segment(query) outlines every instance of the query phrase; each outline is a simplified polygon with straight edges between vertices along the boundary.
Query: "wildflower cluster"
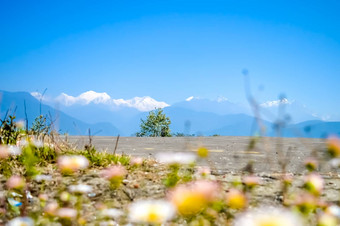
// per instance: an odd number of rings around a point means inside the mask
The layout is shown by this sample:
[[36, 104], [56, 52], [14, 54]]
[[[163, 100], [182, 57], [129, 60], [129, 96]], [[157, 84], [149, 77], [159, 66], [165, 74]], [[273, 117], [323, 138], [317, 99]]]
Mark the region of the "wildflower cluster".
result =
[[[251, 170], [238, 174], [216, 175], [209, 162], [210, 152], [207, 147], [198, 147], [195, 152], [178, 152], [157, 154], [155, 159], [146, 159], [121, 155], [115, 155], [105, 152], [97, 153], [93, 147], [90, 154], [88, 150], [57, 150], [53, 144], [34, 136], [21, 136], [12, 144], [1, 144], [0, 149], [0, 175], [2, 191], [0, 193], [0, 224], [15, 225], [181, 225], [209, 225], [262, 226], [271, 225], [276, 226], [307, 225], [334, 226], [340, 224], [340, 213], [339, 200], [325, 199], [326, 177], [318, 171], [324, 161], [335, 168], [340, 167], [340, 141], [334, 137], [327, 140], [325, 151], [328, 159], [308, 158], [300, 163], [306, 167], [302, 175], [289, 174], [285, 171], [275, 176], [262, 177]], [[278, 188], [272, 195], [270, 204], [265, 202], [266, 188], [272, 186], [270, 183], [276, 183]]]

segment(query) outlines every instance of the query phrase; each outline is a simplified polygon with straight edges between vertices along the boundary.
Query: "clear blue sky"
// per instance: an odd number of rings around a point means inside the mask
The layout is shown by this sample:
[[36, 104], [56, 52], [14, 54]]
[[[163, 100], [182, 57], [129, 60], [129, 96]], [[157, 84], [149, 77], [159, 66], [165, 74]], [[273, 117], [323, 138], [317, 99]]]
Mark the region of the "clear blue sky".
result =
[[47, 87], [47, 95], [56, 96], [62, 92], [76, 96], [85, 91], [107, 92], [112, 98], [131, 98], [137, 96], [150, 96], [158, 100], [171, 104], [191, 96], [214, 99], [219, 96], [223, 96], [234, 102], [246, 102], [242, 72], [245, 67], [249, 70], [251, 84], [254, 93], [260, 101], [275, 100], [281, 93], [285, 93], [288, 98], [296, 100], [319, 112], [328, 113], [339, 113], [340, 97], [340, 1], [271, 1], [174, 1], [27, 1], [1, 0], [0, 5], [0, 89], [11, 91], [42, 91]]

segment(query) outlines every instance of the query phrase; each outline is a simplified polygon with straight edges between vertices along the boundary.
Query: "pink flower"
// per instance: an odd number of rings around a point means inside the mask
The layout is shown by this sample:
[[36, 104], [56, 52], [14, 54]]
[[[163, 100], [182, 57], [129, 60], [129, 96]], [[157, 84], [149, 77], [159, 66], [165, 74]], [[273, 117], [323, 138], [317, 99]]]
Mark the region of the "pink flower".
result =
[[102, 170], [101, 174], [105, 179], [110, 180], [114, 179], [115, 178], [124, 178], [127, 173], [126, 169], [122, 166], [116, 165], [114, 166], [113, 166], [104, 170]]
[[9, 157], [10, 153], [7, 146], [3, 145], [0, 145], [0, 159], [7, 159]]
[[211, 170], [210, 168], [206, 166], [201, 166], [203, 167], [198, 167], [197, 170], [196, 174], [198, 178], [205, 178], [211, 175]]
[[317, 195], [321, 194], [322, 191], [324, 186], [324, 181], [322, 177], [318, 174], [312, 173], [314, 174], [310, 174], [305, 177], [304, 180], [305, 181], [304, 186], [306, 190], [315, 195]]
[[251, 175], [249, 176], [245, 176], [243, 179], [243, 183], [247, 188], [252, 189], [256, 186], [260, 184], [260, 178], [256, 176]]
[[126, 169], [122, 166], [116, 165], [101, 171], [101, 176], [108, 180], [109, 180], [111, 188], [114, 189], [118, 188], [121, 184], [124, 178], [127, 173]]
[[25, 181], [24, 178], [20, 176], [14, 175], [15, 176], [11, 176], [7, 181], [7, 187], [10, 189], [17, 189], [19, 190], [24, 188], [26, 184], [25, 185]]
[[45, 206], [44, 211], [45, 214], [51, 216], [56, 216], [58, 208], [59, 208], [59, 206], [57, 202], [52, 202], [50, 203], [49, 203]]
[[206, 200], [210, 202], [214, 201], [218, 199], [220, 194], [221, 194], [221, 187], [215, 182], [210, 181], [206, 180], [199, 180], [194, 182], [193, 181], [192, 188], [195, 190], [199, 193], [200, 193], [204, 196]]
[[139, 166], [143, 164], [143, 158], [141, 157], [133, 157], [130, 161], [130, 165], [135, 166]]
[[69, 208], [59, 208], [57, 212], [57, 216], [64, 219], [72, 219], [76, 218], [77, 214], [77, 211], [75, 209]]

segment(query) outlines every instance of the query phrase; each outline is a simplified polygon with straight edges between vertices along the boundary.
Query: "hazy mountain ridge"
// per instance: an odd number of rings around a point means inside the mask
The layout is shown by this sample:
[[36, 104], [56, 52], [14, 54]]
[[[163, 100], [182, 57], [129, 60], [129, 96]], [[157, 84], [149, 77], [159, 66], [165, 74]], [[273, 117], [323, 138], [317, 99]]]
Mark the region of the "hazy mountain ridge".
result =
[[0, 116], [3, 120], [7, 111], [9, 111], [9, 115], [14, 113], [18, 120], [26, 120], [25, 107], [26, 102], [26, 110], [28, 122], [29, 126], [30, 126], [36, 117], [40, 115], [40, 106], [41, 108], [41, 114], [46, 115], [49, 117], [51, 116], [54, 123], [55, 128], [61, 133], [67, 133], [71, 135], [84, 135], [88, 134], [88, 130], [90, 127], [93, 133], [98, 133], [98, 135], [115, 135], [119, 134], [119, 130], [114, 126], [108, 122], [96, 123], [92, 124], [84, 122], [80, 120], [70, 116], [52, 107], [39, 102], [39, 101], [27, 92], [12, 92], [0, 91]]
[[[173, 133], [179, 132], [187, 134], [208, 135], [249, 136], [258, 133], [259, 131], [256, 121], [246, 108], [244, 108], [225, 100], [221, 101], [212, 101], [192, 98], [188, 101], [184, 101], [164, 108], [165, 114], [170, 118], [172, 123], [170, 127]], [[138, 132], [141, 118], [146, 118], [148, 112], [142, 112], [130, 107], [125, 107], [118, 110], [108, 108], [108, 105], [101, 103], [76, 104], [68, 106], [62, 105], [54, 107], [47, 105], [42, 102], [41, 107], [43, 115], [51, 114], [53, 119], [55, 119], [61, 133], [67, 132], [71, 135], [86, 135], [90, 127], [92, 134], [113, 136], [119, 134], [123, 136], [130, 136]], [[29, 124], [33, 122], [36, 116], [40, 115], [40, 102], [30, 94], [26, 92], [12, 92], [0, 91], [1, 95], [0, 115], [2, 119], [8, 109], [14, 110], [16, 107], [16, 115], [18, 119], [25, 119], [24, 100], [26, 103], [26, 108]], [[340, 122], [326, 122], [319, 120], [314, 120], [293, 124], [288, 124], [282, 131], [283, 136], [288, 137], [325, 137], [330, 134], [336, 134], [340, 135]], [[263, 120], [266, 130], [266, 136], [275, 136], [274, 123], [269, 121]]]

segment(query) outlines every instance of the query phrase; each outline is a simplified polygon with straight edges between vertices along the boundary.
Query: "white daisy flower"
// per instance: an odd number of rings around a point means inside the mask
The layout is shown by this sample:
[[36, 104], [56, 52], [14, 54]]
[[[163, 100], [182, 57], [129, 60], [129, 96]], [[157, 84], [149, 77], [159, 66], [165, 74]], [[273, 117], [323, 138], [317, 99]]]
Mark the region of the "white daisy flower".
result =
[[122, 211], [118, 209], [112, 208], [108, 208], [110, 209], [105, 209], [101, 210], [100, 215], [103, 217], [109, 218], [116, 219], [123, 215], [124, 214], [123, 211]]
[[79, 184], [77, 185], [73, 185], [69, 186], [69, 191], [73, 193], [82, 194], [84, 194], [92, 192], [92, 190], [93, 190], [91, 186], [83, 184]]
[[38, 182], [47, 181], [51, 181], [52, 180], [52, 176], [50, 175], [46, 175], [40, 174], [42, 175], [36, 175], [34, 179], [34, 180]]
[[129, 218], [131, 222], [139, 223], [162, 224], [172, 219], [175, 215], [176, 211], [174, 206], [170, 202], [163, 200], [141, 200], [135, 202], [130, 205], [129, 210]]
[[157, 153], [155, 157], [158, 162], [166, 164], [191, 164], [195, 162], [196, 160], [196, 155], [192, 153], [184, 152], [165, 152], [163, 153]]
[[75, 209], [69, 208], [59, 208], [57, 212], [57, 216], [64, 219], [71, 219], [76, 218], [77, 214], [77, 211]]
[[6, 224], [8, 226], [34, 226], [34, 222], [33, 219], [32, 219], [28, 217], [17, 217], [13, 219]]
[[83, 156], [79, 155], [72, 155], [68, 156], [64, 155], [66, 156], [60, 156], [57, 161], [58, 162], [58, 166], [62, 173], [71, 173], [75, 172], [79, 170], [85, 169], [89, 166], [89, 162], [87, 158]]
[[8, 148], [10, 155], [15, 155], [13, 156], [20, 155], [22, 153], [21, 148], [17, 146], [13, 145], [8, 145]]
[[303, 223], [299, 216], [290, 211], [286, 209], [274, 207], [263, 207], [257, 209], [251, 210], [237, 216], [233, 224], [235, 226], [265, 226], [269, 225], [274, 226], [296, 226], [303, 225]]

